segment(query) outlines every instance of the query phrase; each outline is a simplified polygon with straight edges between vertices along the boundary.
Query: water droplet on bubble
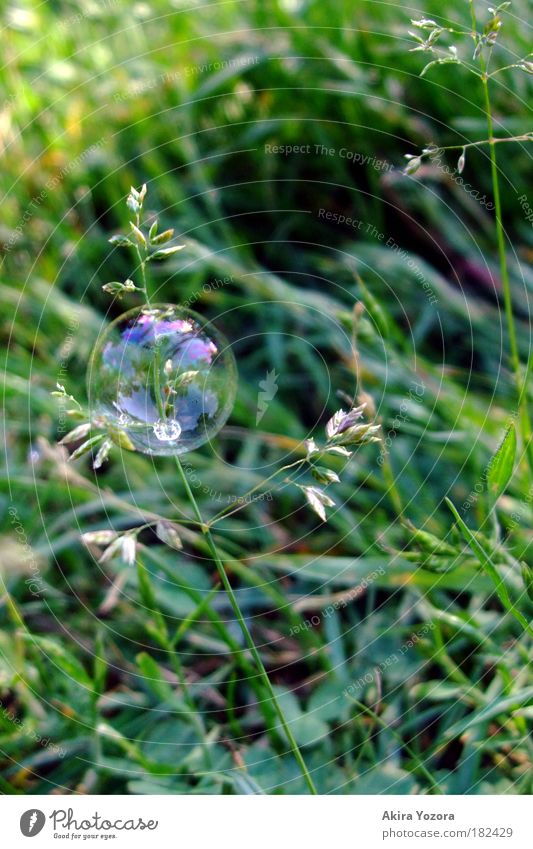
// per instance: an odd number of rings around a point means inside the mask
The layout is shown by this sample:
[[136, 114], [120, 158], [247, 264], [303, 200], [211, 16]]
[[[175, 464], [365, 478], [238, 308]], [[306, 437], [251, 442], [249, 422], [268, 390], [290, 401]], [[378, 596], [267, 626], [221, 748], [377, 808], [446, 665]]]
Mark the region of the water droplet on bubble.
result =
[[124, 413], [122, 412], [118, 415], [117, 423], [120, 428], [123, 428], [132, 423], [130, 417]]
[[164, 442], [171, 442], [179, 439], [181, 432], [181, 427], [177, 421], [173, 420], [160, 420], [153, 425], [154, 433], [158, 439]]
[[88, 389], [92, 417], [101, 417], [106, 424], [125, 433], [138, 451], [152, 455], [182, 454], [198, 447], [213, 438], [227, 420], [235, 399], [237, 374], [234, 356], [223, 336], [208, 322], [190, 310], [172, 305], [159, 305], [149, 308], [137, 308], [120, 316], [100, 336], [93, 352], [88, 371]]

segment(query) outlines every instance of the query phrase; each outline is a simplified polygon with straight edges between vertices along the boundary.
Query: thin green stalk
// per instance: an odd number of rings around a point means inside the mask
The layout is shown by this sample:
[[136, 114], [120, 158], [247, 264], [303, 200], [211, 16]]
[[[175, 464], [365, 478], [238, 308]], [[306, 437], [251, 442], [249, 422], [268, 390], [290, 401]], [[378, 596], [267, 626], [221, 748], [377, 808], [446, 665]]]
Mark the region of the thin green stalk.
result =
[[196, 622], [203, 613], [206, 612], [212, 600], [216, 595], [220, 588], [220, 584], [218, 581], [200, 602], [197, 606], [189, 615], [185, 617], [177, 628], [174, 635], [171, 639], [171, 644], [174, 649], [194, 622]]
[[[295, 611], [292, 605], [277, 588], [275, 582], [266, 581], [253, 570], [239, 561], [232, 560], [232, 569], [236, 575], [249, 585], [259, 588], [276, 604], [286, 611], [289, 624], [296, 630], [301, 624], [301, 618]], [[327, 653], [326, 648], [313, 629], [308, 629], [301, 639], [305, 643], [310, 655], [317, 657], [327, 672], [333, 672], [333, 664]]]
[[474, 4], [473, 0], [469, 0], [470, 12], [471, 16], [472, 32], [472, 36], [475, 37], [477, 33], [477, 24], [475, 12]]
[[154, 373], [154, 389], [155, 399], [159, 415], [162, 421], [166, 419], [166, 414], [161, 395], [161, 352], [159, 342], [156, 338], [155, 344], [153, 369]]
[[[298, 746], [275, 694], [260, 656], [239, 606], [209, 527], [204, 521], [186, 475], [178, 456], [174, 457], [187, 495], [221, 579], [246, 642], [254, 660], [270, 700], [285, 732], [294, 756], [300, 768], [310, 793], [317, 796], [317, 791]], [[165, 629], [165, 642], [173, 660], [173, 665], [183, 687], [186, 701], [190, 707], [193, 719], [203, 724], [194, 709], [194, 704], [188, 690], [179, 659], [173, 651], [173, 643], [168, 636]], [[159, 347], [156, 343], [154, 362], [154, 387], [159, 414], [166, 418], [161, 396], [160, 371], [161, 365]], [[146, 281], [145, 264], [138, 245], [136, 245], [143, 281], [146, 304], [150, 306]], [[139, 228], [140, 218], [137, 214], [137, 225]], [[302, 460], [292, 465], [306, 461]], [[264, 486], [264, 481], [258, 486]], [[259, 488], [255, 487], [252, 492]]]
[[209, 528], [203, 521], [201, 513], [189, 483], [178, 456], [176, 456], [175, 461], [192, 508], [200, 524], [210, 551], [231, 604], [232, 608], [265, 687], [288, 740], [294, 756], [299, 766], [310, 793], [314, 795], [318, 795], [313, 781], [281, 707], [276, 697], [271, 683], [240, 608], [236, 597], [226, 572], [225, 566], [219, 554], [214, 540]]
[[92, 747], [95, 776], [95, 784], [99, 783], [100, 777], [98, 772], [101, 766], [103, 758], [103, 750], [101, 738], [99, 730], [100, 715], [98, 705], [98, 701], [100, 694], [95, 692], [92, 696], [91, 701], [92, 733]]
[[383, 474], [387, 488], [386, 494], [389, 495], [392, 504], [400, 518], [403, 516], [403, 507], [402, 500], [397, 487], [389, 453], [384, 446], [384, 456], [382, 468]]
[[[482, 80], [485, 103], [485, 112], [489, 136], [489, 147], [491, 167], [491, 174], [495, 207], [495, 214], [497, 241], [506, 315], [509, 335], [511, 358], [517, 384], [517, 391], [521, 393], [521, 385], [520, 364], [514, 319], [508, 270], [502, 221], [501, 202], [495, 144], [493, 136], [493, 126], [488, 81], [484, 76]], [[481, 59], [481, 65], [484, 70], [484, 60]]]
[[483, 703], [483, 694], [471, 681], [454, 662], [446, 650], [446, 644], [443, 637], [440, 623], [434, 620], [435, 652], [435, 659], [440, 660], [448, 678], [463, 687], [466, 687], [467, 692], [474, 694], [477, 701]]
[[[497, 162], [494, 138], [489, 145], [492, 181], [495, 209], [496, 232], [502, 282], [505, 312], [510, 344], [511, 361], [513, 369], [520, 416], [520, 427], [523, 445], [527, 456], [531, 481], [533, 474], [533, 454], [532, 431], [526, 396], [526, 384], [521, 372], [521, 367], [513, 309], [511, 289], [506, 253]], [[493, 129], [488, 80], [486, 75], [483, 80], [486, 114], [489, 134], [492, 135]]]
[[243, 503], [236, 506], [229, 505], [214, 516], [208, 523], [210, 527], [216, 523], [221, 519], [232, 515], [247, 506], [249, 497], [278, 475], [299, 465], [303, 465], [307, 459], [301, 459], [282, 467], [274, 472], [268, 477], [250, 489], [240, 497]]
[[[357, 302], [354, 307], [353, 314], [352, 333], [351, 337], [355, 383], [355, 390], [354, 395], [361, 397], [364, 391], [361, 371], [359, 350], [357, 345], [360, 319], [365, 307], [361, 302]], [[383, 442], [383, 462], [382, 467], [383, 475], [387, 488], [386, 495], [390, 497], [391, 503], [400, 519], [403, 515], [403, 508], [402, 499], [397, 486], [389, 453]], [[362, 279], [356, 273], [356, 278], [360, 286], [364, 286]]]
[[[527, 403], [524, 380], [522, 376], [515, 321], [513, 308], [511, 287], [506, 252], [497, 159], [489, 85], [489, 76], [482, 50], [479, 56], [479, 62], [482, 73], [481, 77], [484, 99], [484, 109], [489, 139], [489, 148], [491, 168], [491, 176], [495, 209], [495, 220], [497, 243], [504, 302], [504, 308], [509, 339], [511, 361], [516, 389], [520, 419], [520, 427], [523, 444], [528, 462], [530, 483], [533, 478], [533, 457], [532, 428]], [[476, 17], [473, 2], [470, 0], [470, 4], [473, 32], [477, 29]]]
[[[525, 133], [523, 134], [514, 136], [498, 137], [492, 137], [469, 143], [443, 146], [439, 146], [434, 149], [434, 152], [440, 151], [461, 150], [489, 145], [494, 145], [502, 143], [507, 143], [521, 141], [533, 141], [533, 137], [531, 133]], [[490, 74], [486, 75], [487, 79], [493, 75]], [[481, 77], [482, 81], [485, 77]]]
[[[151, 303], [147, 285], [146, 268], [146, 256], [144, 259], [140, 250], [139, 245], [135, 241], [135, 247], [139, 263], [143, 285], [143, 293], [145, 297], [146, 305], [151, 309]], [[136, 218], [136, 223], [138, 228], [140, 228], [140, 213], [137, 213]]]
[[151, 309], [151, 303], [150, 298], [147, 287], [145, 265], [145, 261], [142, 257], [139, 247], [136, 244], [135, 248], [138, 259], [141, 272], [141, 276], [143, 283], [143, 291], [147, 307]]

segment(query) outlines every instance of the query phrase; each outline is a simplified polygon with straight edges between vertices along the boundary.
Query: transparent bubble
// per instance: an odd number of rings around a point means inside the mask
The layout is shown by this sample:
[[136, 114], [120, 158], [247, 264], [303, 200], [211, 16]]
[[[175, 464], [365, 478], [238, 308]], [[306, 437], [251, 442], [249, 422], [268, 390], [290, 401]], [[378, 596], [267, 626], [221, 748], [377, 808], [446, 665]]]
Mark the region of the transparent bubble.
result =
[[225, 423], [232, 409], [236, 392], [237, 374], [234, 356], [225, 339], [211, 324], [192, 311], [172, 304], [132, 309], [114, 321], [98, 339], [88, 368], [88, 389], [92, 417], [100, 417], [111, 428], [124, 432], [138, 451], [153, 455], [178, 455], [194, 449], [211, 439]]

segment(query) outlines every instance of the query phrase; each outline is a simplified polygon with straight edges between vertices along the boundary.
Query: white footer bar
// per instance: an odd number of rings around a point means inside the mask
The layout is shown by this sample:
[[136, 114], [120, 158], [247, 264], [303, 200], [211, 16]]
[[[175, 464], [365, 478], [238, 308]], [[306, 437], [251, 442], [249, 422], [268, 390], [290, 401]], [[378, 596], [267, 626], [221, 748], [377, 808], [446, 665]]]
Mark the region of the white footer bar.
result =
[[380, 847], [438, 848], [486, 846], [490, 849], [533, 849], [532, 797], [516, 796], [324, 796], [318, 797], [286, 796], [49, 796], [0, 796], [1, 845], [8, 847], [51, 847], [79, 845], [157, 848], [176, 847], [230, 849], [288, 849], [299, 846], [376, 849]]

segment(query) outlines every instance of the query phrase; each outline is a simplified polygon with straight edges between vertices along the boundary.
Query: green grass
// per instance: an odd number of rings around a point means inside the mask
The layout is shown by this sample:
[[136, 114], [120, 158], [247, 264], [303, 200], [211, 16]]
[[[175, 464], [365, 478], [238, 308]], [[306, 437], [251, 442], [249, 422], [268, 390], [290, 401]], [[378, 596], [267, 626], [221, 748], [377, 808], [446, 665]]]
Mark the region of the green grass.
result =
[[[97, 474], [86, 457], [69, 464], [59, 448], [61, 406], [50, 394], [57, 382], [84, 401], [86, 364], [101, 327], [137, 302], [134, 295], [113, 303], [100, 286], [130, 275], [129, 257], [106, 241], [125, 226], [124, 199], [131, 185], [149, 184], [149, 208], [161, 212], [162, 225], [174, 227], [187, 248], [155, 271], [150, 292], [162, 301], [185, 303], [215, 322], [234, 346], [240, 379], [234, 413], [213, 446], [184, 456], [183, 466], [207, 521], [302, 451], [302, 439], [322, 436], [324, 423], [342, 403], [335, 392], [365, 392], [374, 403], [388, 449], [362, 445], [348, 465], [341, 456], [330, 464], [342, 476], [324, 524], [308, 509], [299, 488], [285, 484], [214, 525], [213, 536], [269, 677], [319, 793], [531, 793], [532, 611], [521, 564], [533, 568], [529, 472], [521, 438], [508, 470], [493, 462], [506, 487], [492, 491], [489, 464], [516, 413], [516, 396], [492, 215], [440, 169], [428, 165], [412, 179], [402, 176], [405, 153], [417, 154], [429, 141], [450, 146], [487, 138], [482, 89], [449, 64], [418, 78], [426, 56], [410, 52], [410, 16], [438, 16], [443, 4], [426, 1], [417, 10], [377, 3], [222, 3], [190, 10], [156, 0], [133, 6], [119, 0], [108, 4], [10, 2], [2, 13], [5, 64], [2, 73], [2, 318], [5, 450], [0, 482], [0, 789], [6, 793], [50, 793], [57, 787], [87, 793], [304, 793], [308, 790], [238, 625], [202, 534], [183, 524], [183, 551], [173, 551], [144, 530], [139, 571], [115, 560], [101, 565], [80, 534], [106, 527], [128, 529], [161, 517], [192, 517], [174, 462], [116, 450]], [[502, 205], [517, 341], [523, 372], [529, 359], [532, 231], [522, 204], [530, 153], [526, 144], [498, 145]], [[491, 88], [497, 135], [530, 131], [531, 76], [509, 70]], [[494, 62], [507, 65], [528, 52], [527, 3], [516, 0], [502, 30]], [[482, 198], [493, 199], [489, 150], [469, 150], [463, 177]], [[259, 384], [273, 368], [279, 376], [277, 393], [257, 426]], [[265, 145], [309, 145], [309, 151], [286, 156], [267, 152]], [[445, 15], [468, 26], [464, 3], [453, 0]], [[354, 303], [366, 305], [358, 320], [354, 355]]]

